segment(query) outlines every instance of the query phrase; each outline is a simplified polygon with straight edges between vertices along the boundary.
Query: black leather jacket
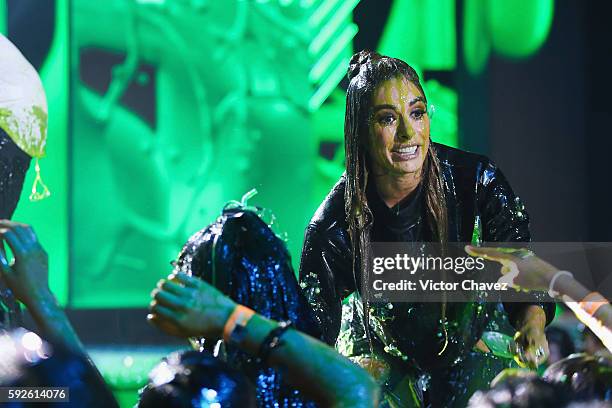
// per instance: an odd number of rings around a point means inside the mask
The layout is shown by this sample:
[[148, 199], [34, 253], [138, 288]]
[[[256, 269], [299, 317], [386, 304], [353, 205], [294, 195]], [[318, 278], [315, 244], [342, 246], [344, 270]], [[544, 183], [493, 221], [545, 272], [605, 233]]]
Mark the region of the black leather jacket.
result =
[[[441, 165], [444, 182], [448, 213], [448, 238], [450, 242], [471, 242], [475, 225], [480, 224], [480, 236], [483, 242], [530, 241], [529, 218], [520, 200], [514, 193], [500, 170], [486, 157], [434, 143]], [[306, 230], [300, 268], [300, 282], [312, 306], [323, 333], [322, 339], [331, 345], [335, 343], [340, 330], [342, 317], [342, 300], [357, 290], [352, 270], [352, 251], [345, 218], [344, 200], [345, 180], [343, 175], [317, 210]], [[408, 310], [396, 307], [399, 313], [403, 313], [399, 324], [402, 328], [393, 336], [401, 337], [408, 353], [414, 356], [421, 355], [421, 363], [426, 366], [436, 350], [440, 350], [439, 339], [429, 337], [435, 335], [425, 321], [439, 319], [439, 305], [430, 304]], [[482, 334], [485, 326], [491, 318], [491, 308], [480, 313], [476, 311], [477, 304], [449, 304], [449, 319], [464, 320], [457, 323], [452, 343], [455, 348], [447, 353], [449, 363], [466, 350], [471, 350]], [[510, 319], [528, 304], [512, 303], [503, 305]], [[554, 304], [543, 304], [549, 323], [554, 316]], [[405, 318], [413, 310], [414, 316]]]

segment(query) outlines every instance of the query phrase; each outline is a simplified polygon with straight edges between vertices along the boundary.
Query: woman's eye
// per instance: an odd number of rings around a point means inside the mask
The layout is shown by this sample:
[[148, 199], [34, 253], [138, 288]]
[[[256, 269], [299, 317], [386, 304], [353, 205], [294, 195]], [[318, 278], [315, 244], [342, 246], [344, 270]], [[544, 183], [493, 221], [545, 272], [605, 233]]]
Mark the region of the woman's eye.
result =
[[411, 112], [411, 116], [415, 119], [418, 120], [422, 119], [426, 112], [425, 110], [419, 110], [421, 109]]
[[392, 115], [384, 115], [380, 117], [379, 118], [379, 122], [384, 125], [389, 125], [391, 124], [395, 121], [395, 117]]

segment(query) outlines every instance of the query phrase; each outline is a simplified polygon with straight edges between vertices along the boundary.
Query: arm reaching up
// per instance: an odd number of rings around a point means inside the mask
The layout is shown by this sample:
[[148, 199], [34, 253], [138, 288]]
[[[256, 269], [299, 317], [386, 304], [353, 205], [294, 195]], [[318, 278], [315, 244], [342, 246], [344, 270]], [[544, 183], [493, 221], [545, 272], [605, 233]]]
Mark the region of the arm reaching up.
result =
[[[378, 395], [378, 387], [365, 371], [340, 355], [335, 350], [318, 340], [296, 330], [284, 330], [279, 323], [259, 315], [249, 309], [237, 304], [208, 283], [185, 274], [174, 274], [167, 280], [161, 280], [152, 294], [150, 321], [165, 332], [181, 337], [202, 336], [213, 338], [224, 338], [241, 349], [254, 356], [263, 358], [264, 362], [275, 368], [284, 370], [288, 375], [290, 382], [324, 406], [335, 407], [373, 407], [377, 405]], [[275, 336], [269, 337], [276, 332], [277, 345], [273, 345]], [[267, 358], [260, 353], [267, 348]]]

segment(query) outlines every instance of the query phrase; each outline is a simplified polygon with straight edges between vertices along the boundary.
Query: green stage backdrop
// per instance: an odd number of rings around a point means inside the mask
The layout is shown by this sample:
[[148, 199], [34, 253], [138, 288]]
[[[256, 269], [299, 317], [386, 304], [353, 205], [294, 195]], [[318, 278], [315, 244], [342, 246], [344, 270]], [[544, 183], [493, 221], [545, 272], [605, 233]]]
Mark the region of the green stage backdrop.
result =
[[[49, 101], [48, 157], [40, 162], [53, 196], [42, 202], [29, 202], [27, 187], [14, 218], [34, 225], [50, 254], [52, 287], [62, 302], [76, 308], [143, 307], [156, 280], [166, 274], [181, 245], [191, 234], [213, 221], [227, 201], [235, 200], [254, 187], [260, 192], [250, 203], [271, 209], [276, 216], [276, 231], [285, 234], [296, 267], [299, 259], [304, 227], [320, 201], [342, 172], [344, 92], [339, 86], [353, 50], [352, 41], [359, 29], [351, 15], [359, 0], [230, 0], [221, 2], [201, 0], [115, 0], [104, 2], [57, 0], [55, 40], [41, 73]], [[454, 0], [394, 0], [377, 48], [380, 52], [405, 59], [425, 75], [425, 89], [435, 110], [432, 120], [433, 140], [457, 146], [457, 91], [427, 77], [427, 71], [453, 71], [456, 67], [456, 4]], [[533, 1], [518, 10], [505, 2], [470, 0], [463, 1], [464, 60], [474, 75], [483, 69], [492, 51], [511, 58], [525, 58], [537, 51], [546, 39], [553, 16], [553, 0]], [[0, 30], [6, 29], [5, 0], [0, 0]], [[26, 187], [30, 186], [34, 175], [29, 174]]]

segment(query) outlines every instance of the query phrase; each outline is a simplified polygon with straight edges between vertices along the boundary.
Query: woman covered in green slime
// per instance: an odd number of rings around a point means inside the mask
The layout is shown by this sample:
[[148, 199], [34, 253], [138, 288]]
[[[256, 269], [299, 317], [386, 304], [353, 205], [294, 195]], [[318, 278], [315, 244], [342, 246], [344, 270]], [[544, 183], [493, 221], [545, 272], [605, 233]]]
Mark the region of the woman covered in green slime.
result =
[[[345, 172], [318, 209], [306, 230], [300, 269], [300, 282], [313, 308], [327, 343], [336, 345], [339, 351], [370, 371], [383, 386], [387, 406], [426, 406], [441, 407], [464, 406], [475, 389], [483, 387], [509, 362], [475, 350], [483, 332], [500, 308], [498, 303], [370, 303], [362, 291], [361, 282], [368, 281], [368, 249], [370, 242], [471, 242], [475, 225], [482, 225], [479, 232], [483, 241], [529, 241], [529, 216], [501, 172], [488, 158], [431, 142], [426, 97], [415, 70], [403, 61], [368, 51], [363, 51], [354, 55], [350, 62], [345, 121]], [[515, 338], [524, 364], [534, 366], [544, 361], [548, 352], [544, 329], [554, 316], [553, 304], [542, 304], [535, 302], [504, 304], [505, 311], [516, 332]]]

